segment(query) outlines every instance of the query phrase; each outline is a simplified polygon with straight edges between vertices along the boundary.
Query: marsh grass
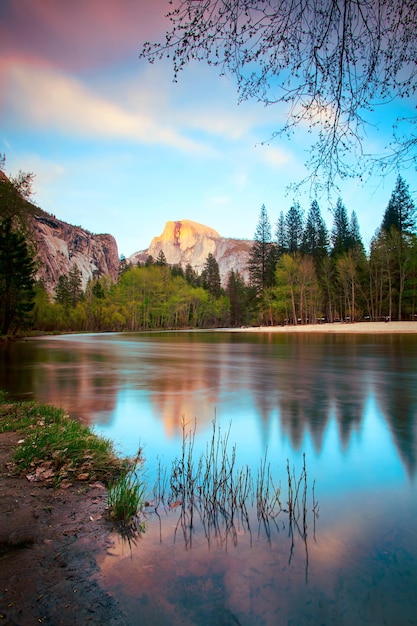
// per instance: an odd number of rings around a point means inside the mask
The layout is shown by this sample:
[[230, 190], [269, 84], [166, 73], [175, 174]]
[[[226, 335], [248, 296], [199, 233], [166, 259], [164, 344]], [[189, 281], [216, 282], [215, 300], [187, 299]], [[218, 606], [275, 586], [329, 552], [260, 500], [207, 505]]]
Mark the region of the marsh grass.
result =
[[[273, 528], [278, 532], [287, 527], [291, 541], [291, 561], [296, 533], [301, 537], [305, 545], [307, 557], [308, 514], [309, 510], [306, 461], [303, 455], [303, 466], [299, 475], [286, 461], [287, 497], [283, 496], [281, 483], [276, 484], [267, 451], [260, 461], [255, 481], [249, 466], [236, 467], [236, 447], [229, 444], [231, 424], [224, 433], [214, 419], [211, 439], [208, 443], [204, 452], [197, 457], [194, 450], [196, 424], [189, 430], [183, 418], [182, 425], [182, 443], [181, 454], [173, 461], [170, 474], [160, 466], [154, 490], [154, 503], [157, 514], [161, 508], [180, 510], [175, 530], [175, 537], [180, 530], [187, 547], [192, 547], [193, 539], [198, 525], [202, 527], [209, 545], [214, 541], [219, 545], [236, 544], [239, 534], [248, 533], [252, 542], [252, 511], [256, 512], [258, 535], [263, 531], [269, 541]], [[315, 520], [319, 507], [315, 500], [313, 483], [313, 502], [311, 511]]]

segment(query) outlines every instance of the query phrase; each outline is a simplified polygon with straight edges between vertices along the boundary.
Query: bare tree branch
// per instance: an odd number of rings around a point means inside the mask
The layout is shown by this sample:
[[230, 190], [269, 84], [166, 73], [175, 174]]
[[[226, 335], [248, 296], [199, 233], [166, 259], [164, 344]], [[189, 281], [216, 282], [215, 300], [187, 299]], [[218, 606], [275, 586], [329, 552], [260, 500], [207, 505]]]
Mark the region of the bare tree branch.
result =
[[303, 123], [317, 136], [313, 141], [309, 160], [310, 182], [331, 188], [336, 179], [358, 176], [377, 168], [382, 172], [401, 166], [404, 158], [415, 167], [417, 163], [417, 136], [415, 132], [415, 116], [408, 119], [411, 131], [399, 137], [393, 127], [393, 141], [387, 154], [381, 156], [367, 154], [364, 148], [367, 128], [371, 126], [375, 106], [398, 100], [412, 100], [417, 91], [417, 9], [414, 0], [169, 0], [174, 7], [167, 15], [171, 25], [162, 43], [145, 43], [139, 56], [152, 62], [164, 58], [172, 59], [174, 81], [178, 80], [179, 73], [193, 60], [203, 61], [236, 78], [239, 101], [253, 98], [267, 105], [284, 103], [288, 105], [286, 122], [273, 135], [290, 134]]

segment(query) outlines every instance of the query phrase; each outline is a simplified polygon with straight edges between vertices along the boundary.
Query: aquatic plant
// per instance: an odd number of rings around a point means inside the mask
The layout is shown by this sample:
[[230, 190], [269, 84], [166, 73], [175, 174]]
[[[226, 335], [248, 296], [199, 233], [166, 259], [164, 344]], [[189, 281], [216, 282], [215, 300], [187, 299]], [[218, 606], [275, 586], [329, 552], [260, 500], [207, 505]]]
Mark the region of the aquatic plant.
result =
[[141, 473], [143, 465], [142, 453], [140, 448], [136, 457], [121, 473], [118, 477], [109, 484], [108, 495], [108, 508], [110, 517], [114, 520], [131, 526], [134, 531], [138, 529], [136, 516], [137, 517], [144, 505], [145, 499], [146, 484], [141, 477]]
[[[154, 507], [158, 515], [161, 508], [168, 511], [180, 510], [175, 530], [175, 537], [180, 529], [187, 547], [192, 547], [193, 538], [198, 522], [202, 528], [209, 545], [214, 541], [221, 545], [231, 542], [235, 544], [240, 533], [249, 533], [252, 542], [251, 513], [255, 510], [258, 523], [258, 535], [263, 529], [269, 541], [273, 525], [278, 531], [278, 517], [280, 516], [282, 528], [287, 523], [293, 546], [295, 530], [306, 543], [308, 529], [307, 474], [305, 455], [300, 475], [296, 477], [295, 468], [291, 469], [288, 460], [286, 469], [288, 489], [287, 499], [284, 505], [281, 484], [275, 485], [271, 465], [266, 452], [260, 463], [255, 482], [248, 466], [236, 468], [236, 447], [229, 444], [231, 426], [223, 433], [215, 417], [213, 421], [212, 436], [203, 453], [196, 457], [194, 449], [196, 424], [189, 430], [183, 417], [182, 424], [182, 442], [181, 453], [172, 463], [170, 474], [160, 466], [154, 489]], [[313, 483], [313, 516], [316, 517], [318, 506], [315, 500]]]

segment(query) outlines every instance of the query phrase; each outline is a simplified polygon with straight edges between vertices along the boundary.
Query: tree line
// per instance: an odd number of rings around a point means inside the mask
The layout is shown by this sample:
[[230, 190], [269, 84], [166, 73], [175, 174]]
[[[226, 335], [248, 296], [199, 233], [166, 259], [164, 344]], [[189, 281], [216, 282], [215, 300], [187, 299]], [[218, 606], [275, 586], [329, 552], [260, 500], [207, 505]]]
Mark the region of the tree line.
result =
[[354, 212], [349, 216], [341, 198], [333, 209], [333, 228], [328, 231], [317, 202], [313, 201], [306, 215], [297, 203], [278, 216], [273, 234], [266, 207], [262, 205], [248, 261], [249, 280], [245, 281], [239, 271], [231, 270], [224, 287], [221, 283], [218, 263], [213, 255], [209, 254], [200, 275], [190, 266], [168, 265], [162, 249], [156, 259], [149, 257], [145, 263], [133, 266], [125, 259], [121, 258], [118, 281], [114, 282], [107, 275], [91, 279], [83, 290], [81, 272], [76, 265], [60, 277], [52, 297], [35, 277], [37, 269], [36, 251], [26, 219], [33, 206], [26, 201], [30, 191], [31, 176], [21, 174], [15, 179], [0, 179], [0, 334], [5, 335], [30, 330], [47, 332], [82, 331], [130, 331], [185, 328], [204, 328], [247, 325], [308, 324], [320, 322], [393, 319], [417, 319], [417, 263], [416, 210], [406, 182], [399, 176], [381, 223], [366, 251], [362, 242], [357, 218]]
[[317, 202], [313, 201], [305, 218], [299, 204], [294, 204], [285, 215], [281, 213], [277, 221], [274, 238], [266, 209], [262, 206], [249, 261], [250, 281], [256, 293], [258, 321], [265, 324], [289, 323], [294, 324], [316, 323], [321, 321], [390, 320], [417, 320], [417, 259], [416, 210], [407, 184], [399, 175], [379, 228], [371, 240], [369, 252], [365, 251], [355, 211], [349, 217], [343, 201], [339, 198], [333, 212], [333, 227], [329, 232], [322, 217]]

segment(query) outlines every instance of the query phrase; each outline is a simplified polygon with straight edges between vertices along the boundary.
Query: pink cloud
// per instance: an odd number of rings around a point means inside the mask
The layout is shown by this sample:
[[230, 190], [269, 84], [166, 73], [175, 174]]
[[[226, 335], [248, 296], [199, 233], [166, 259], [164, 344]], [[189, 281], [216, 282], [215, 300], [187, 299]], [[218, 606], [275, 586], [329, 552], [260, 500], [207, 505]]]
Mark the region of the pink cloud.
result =
[[137, 60], [142, 43], [148, 39], [157, 39], [164, 33], [168, 23], [164, 16], [170, 7], [167, 0], [79, 0], [68, 2], [58, 2], [54, 0], [2, 0], [0, 11], [0, 55], [4, 58], [29, 57], [35, 62], [45, 61], [57, 67], [72, 71], [87, 70], [94, 67], [108, 65], [129, 57], [133, 63]]

